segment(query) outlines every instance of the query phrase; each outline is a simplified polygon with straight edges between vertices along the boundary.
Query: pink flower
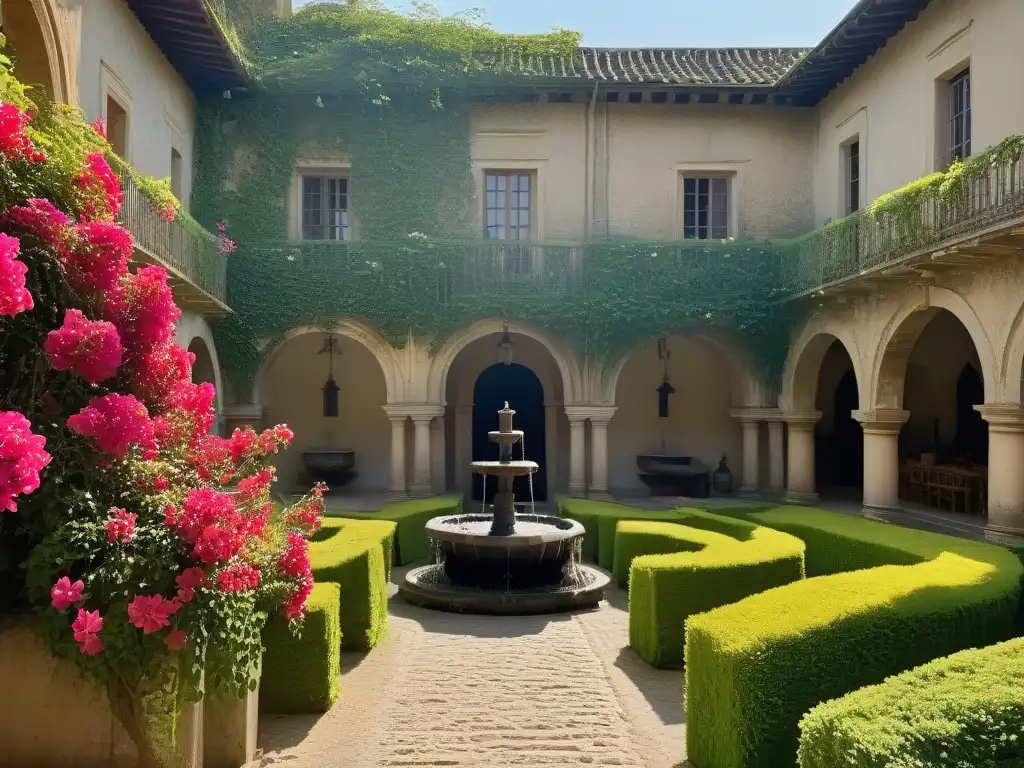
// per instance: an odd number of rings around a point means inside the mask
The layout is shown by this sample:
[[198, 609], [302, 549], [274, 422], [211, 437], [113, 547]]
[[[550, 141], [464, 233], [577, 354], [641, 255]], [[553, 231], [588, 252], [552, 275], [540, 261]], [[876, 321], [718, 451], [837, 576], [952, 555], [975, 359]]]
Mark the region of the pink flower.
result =
[[154, 479], [153, 484], [154, 489], [158, 492], [163, 492], [167, 490], [169, 486], [169, 482], [167, 478], [162, 476], [159, 476]]
[[108, 141], [108, 137], [105, 124], [103, 118], [98, 118], [90, 124], [93, 129], [104, 141]]
[[145, 406], [132, 395], [111, 394], [92, 398], [87, 406], [66, 421], [71, 430], [84, 437], [92, 438], [99, 451], [117, 458], [124, 458], [130, 446], [136, 445], [147, 451], [153, 448], [153, 425]]
[[289, 578], [298, 578], [310, 573], [310, 562], [308, 556], [308, 541], [299, 533], [292, 531], [287, 534], [287, 545], [284, 551], [278, 558], [278, 565], [282, 573]]
[[178, 212], [176, 207], [172, 201], [166, 201], [163, 205], [155, 208], [155, 212], [163, 219], [168, 222], [173, 222]]
[[34, 236], [52, 248], [62, 248], [65, 242], [70, 220], [67, 216], [46, 199], [31, 198], [25, 206], [13, 206], [0, 215], [0, 221], [9, 226], [20, 229]]
[[256, 475], [244, 478], [239, 482], [237, 487], [241, 504], [246, 505], [251, 504], [264, 497], [269, 490], [274, 478], [274, 469], [270, 467], [265, 467], [259, 471]]
[[53, 366], [57, 370], [72, 369], [88, 383], [94, 385], [114, 376], [121, 364], [123, 351], [119, 336], [113, 324], [105, 321], [90, 321], [78, 309], [71, 309], [66, 312], [62, 328], [49, 332], [44, 348], [49, 355]]
[[26, 287], [26, 281], [25, 277], [28, 270], [27, 265], [17, 258], [20, 251], [20, 241], [16, 238], [0, 233], [0, 315], [14, 316], [23, 311], [30, 310], [34, 307], [33, 299]]
[[230, 593], [244, 591], [258, 587], [260, 580], [260, 572], [249, 564], [241, 564], [222, 572], [218, 577], [218, 584], [223, 591]]
[[129, 364], [129, 370], [133, 393], [145, 402], [152, 405], [163, 405], [175, 388], [187, 384], [191, 385], [192, 365], [195, 359], [194, 354], [168, 340], [160, 342], [143, 354], [136, 354]]
[[126, 543], [130, 541], [134, 535], [135, 529], [135, 525], [138, 515], [134, 513], [127, 513], [125, 509], [121, 508], [111, 508], [110, 511], [111, 516], [108, 520], [105, 525], [108, 541], [112, 542], [121, 541]]
[[[89, 197], [97, 197], [101, 195], [108, 218], [116, 217], [120, 209], [122, 201], [122, 192], [119, 179], [112, 171], [101, 153], [95, 152], [88, 155], [85, 166], [76, 178], [79, 186]], [[93, 200], [87, 200], [84, 213], [88, 219], [96, 218], [99, 213]]]
[[210, 564], [227, 561], [243, 548], [250, 534], [249, 527], [250, 521], [236, 510], [233, 497], [210, 488], [197, 488], [189, 493], [180, 510], [165, 517], [165, 523], [174, 530], [188, 543], [193, 546], [192, 555], [205, 563]]
[[164, 638], [164, 642], [168, 649], [173, 652], [178, 652], [185, 644], [187, 637], [185, 632], [180, 629], [176, 628], [170, 631]]
[[133, 360], [141, 360], [157, 345], [169, 343], [173, 340], [176, 330], [174, 324], [180, 316], [180, 311], [174, 302], [166, 271], [161, 266], [151, 265], [139, 269], [136, 273], [125, 275], [118, 283], [114, 291], [108, 294], [104, 309], [105, 316], [115, 324], [126, 347]]
[[68, 576], [60, 578], [51, 589], [51, 604], [57, 611], [63, 611], [75, 604], [84, 600], [82, 595], [84, 588], [84, 584], [82, 580], [78, 580], [72, 583]]
[[114, 221], [86, 221], [75, 226], [71, 245], [66, 254], [66, 263], [69, 279], [77, 290], [85, 292], [93, 291], [108, 292], [115, 288], [119, 281], [129, 275], [127, 265], [134, 248], [134, 241], [129, 231]]
[[176, 578], [176, 582], [179, 588], [177, 595], [177, 599], [182, 603], [190, 602], [193, 599], [196, 588], [208, 586], [208, 581], [204, 569], [197, 567], [192, 567], [184, 571]]
[[86, 611], [80, 607], [77, 617], [72, 625], [75, 640], [80, 643], [80, 652], [93, 657], [103, 650], [103, 644], [97, 635], [103, 629], [103, 621], [98, 611]]
[[132, 625], [143, 630], [144, 634], [150, 634], [164, 627], [169, 625], [169, 617], [179, 609], [181, 603], [171, 600], [167, 600], [159, 595], [148, 596], [136, 595], [129, 604], [128, 609], [129, 620]]
[[301, 579], [297, 586], [286, 598], [282, 606], [282, 613], [287, 620], [291, 621], [300, 617], [304, 614], [307, 600], [313, 588], [314, 582], [312, 576]]
[[50, 463], [51, 457], [44, 449], [46, 441], [43, 436], [34, 434], [31, 430], [31, 424], [21, 413], [13, 411], [0, 411], [0, 511], [17, 512], [16, 496], [33, 493], [40, 485], [40, 472]]
[[227, 237], [226, 232], [226, 223], [222, 221], [217, 224], [219, 243], [218, 249], [221, 254], [226, 256], [235, 251], [237, 247], [234, 241]]
[[0, 106], [0, 154], [9, 161], [25, 160], [32, 163], [38, 163], [45, 161], [45, 154], [37, 151], [25, 131], [31, 116], [12, 104], [5, 103]]

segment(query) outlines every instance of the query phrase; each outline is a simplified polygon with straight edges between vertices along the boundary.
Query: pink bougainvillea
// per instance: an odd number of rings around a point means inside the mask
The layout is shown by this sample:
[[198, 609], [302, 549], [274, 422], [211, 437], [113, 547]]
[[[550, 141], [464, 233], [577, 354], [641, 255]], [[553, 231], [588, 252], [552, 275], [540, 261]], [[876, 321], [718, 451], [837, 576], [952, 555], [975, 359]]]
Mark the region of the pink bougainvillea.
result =
[[136, 513], [128, 513], [124, 508], [111, 508], [110, 512], [110, 516], [105, 525], [105, 529], [108, 541], [114, 542], [119, 541], [126, 543], [130, 541], [134, 535], [135, 531], [135, 526], [138, 516]]
[[80, 653], [91, 656], [95, 656], [103, 650], [104, 646], [97, 634], [103, 629], [103, 621], [98, 610], [90, 612], [80, 608], [77, 616], [72, 625], [74, 639], [80, 644]]
[[154, 346], [143, 354], [134, 356], [128, 366], [132, 382], [132, 392], [145, 402], [152, 405], [163, 404], [168, 400], [172, 391], [180, 384], [191, 381], [192, 365], [195, 359], [194, 354], [169, 340]]
[[93, 129], [104, 141], [108, 141], [108, 136], [105, 123], [102, 118], [98, 118], [90, 124]]
[[63, 611], [83, 600], [84, 584], [82, 580], [76, 580], [73, 584], [68, 576], [63, 576], [53, 586], [50, 591], [52, 607], [59, 611]]
[[319, 482], [314, 487], [307, 498], [295, 504], [285, 512], [285, 525], [295, 528], [309, 536], [317, 532], [321, 528], [324, 509], [323, 495], [329, 489], [325, 483]]
[[185, 541], [193, 546], [192, 555], [206, 564], [225, 562], [238, 553], [244, 545], [247, 537], [246, 519], [236, 510], [234, 500], [231, 495], [208, 488], [199, 488], [191, 491], [179, 509], [169, 515], [166, 521]]
[[151, 634], [169, 625], [169, 617], [180, 608], [181, 603], [175, 600], [168, 600], [160, 595], [147, 596], [136, 595], [129, 604], [127, 609], [129, 621], [133, 626], [143, 630], [144, 634]]
[[43, 436], [35, 434], [31, 431], [31, 424], [25, 416], [15, 411], [0, 411], [0, 511], [17, 512], [16, 498], [20, 495], [29, 494], [40, 487], [40, 472], [50, 463], [51, 457], [44, 449], [46, 441]]
[[92, 438], [98, 450], [115, 458], [124, 458], [130, 446], [139, 446], [145, 451], [153, 449], [153, 425], [145, 405], [133, 396], [113, 393], [92, 398], [87, 406], [66, 421], [71, 430], [84, 437]]
[[[87, 156], [84, 167], [76, 178], [79, 187], [88, 197], [82, 211], [86, 219], [103, 218], [115, 218], [120, 210], [122, 202], [122, 190], [118, 177], [110, 168], [102, 153], [94, 152]], [[103, 201], [106, 210], [105, 214], [95, 206], [94, 197]]]
[[12, 162], [22, 160], [32, 163], [40, 163], [46, 160], [45, 154], [37, 150], [25, 132], [31, 116], [12, 104], [5, 103], [0, 106], [0, 155]]
[[0, 315], [13, 316], [33, 308], [34, 304], [32, 296], [26, 288], [27, 265], [18, 259], [20, 251], [20, 241], [16, 238], [0, 233]]
[[30, 198], [25, 205], [13, 206], [0, 215], [0, 222], [11, 228], [16, 228], [34, 236], [47, 245], [53, 248], [62, 248], [66, 239], [70, 219], [47, 199]]
[[288, 594], [282, 606], [282, 614], [286, 620], [291, 621], [302, 616], [305, 610], [306, 603], [314, 585], [314, 580], [311, 575], [306, 578], [301, 579], [298, 583], [295, 589]]
[[194, 598], [195, 590], [208, 585], [208, 580], [205, 571], [199, 567], [191, 567], [182, 572], [176, 579], [176, 583], [178, 587], [177, 599], [182, 603], [190, 602]]
[[151, 265], [139, 269], [136, 273], [123, 276], [114, 290], [107, 297], [104, 309], [104, 315], [116, 325], [129, 355], [136, 361], [147, 355], [158, 345], [171, 342], [175, 333], [174, 323], [180, 316], [180, 311], [174, 302], [171, 289], [167, 282], [167, 273], [161, 266]]
[[235, 251], [237, 247], [236, 243], [227, 236], [227, 228], [226, 223], [222, 221], [217, 224], [219, 244], [218, 249], [221, 254], [226, 256]]
[[218, 577], [218, 584], [221, 590], [228, 593], [238, 592], [257, 588], [260, 582], [260, 572], [248, 563], [244, 563], [221, 572]]
[[90, 321], [77, 308], [66, 311], [62, 327], [49, 333], [43, 347], [50, 356], [51, 363], [56, 370], [73, 370], [87, 382], [94, 385], [115, 376], [122, 360], [123, 350], [117, 331], [113, 324], [105, 321]]
[[117, 222], [98, 220], [78, 224], [74, 229], [73, 245], [67, 251], [65, 265], [72, 284], [80, 291], [87, 292], [91, 290], [107, 292], [114, 288], [121, 279], [129, 275], [127, 264], [132, 255], [134, 246], [131, 234]]
[[174, 221], [179, 211], [172, 201], [167, 201], [161, 205], [154, 208], [156, 214], [169, 223]]
[[286, 550], [279, 556], [278, 565], [284, 575], [294, 578], [302, 576], [310, 571], [310, 562], [308, 556], [308, 541], [299, 533], [293, 531], [288, 533]]

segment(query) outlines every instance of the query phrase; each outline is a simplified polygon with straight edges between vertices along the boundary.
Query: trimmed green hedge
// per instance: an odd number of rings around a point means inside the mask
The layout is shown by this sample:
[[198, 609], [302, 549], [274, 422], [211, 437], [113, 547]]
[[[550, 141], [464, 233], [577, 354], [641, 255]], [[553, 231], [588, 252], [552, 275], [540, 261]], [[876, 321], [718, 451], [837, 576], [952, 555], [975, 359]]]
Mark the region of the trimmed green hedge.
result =
[[616, 524], [621, 520], [675, 521], [678, 517], [677, 510], [642, 510], [615, 503], [573, 498], [559, 498], [558, 503], [559, 516], [574, 519], [583, 525], [586, 531], [583, 542], [582, 555], [585, 560], [595, 563], [609, 571], [613, 568]]
[[1003, 548], [815, 509], [786, 507], [736, 515], [801, 538], [806, 544], [807, 576], [823, 575], [764, 592], [691, 618], [687, 625], [685, 651], [688, 757], [702, 768], [750, 768], [758, 766], [792, 766], [796, 757], [800, 718], [814, 706], [955, 651], [1009, 639], [1020, 600], [1022, 569], [1019, 559]]
[[996, 768], [1024, 767], [1024, 640], [1019, 639], [981, 649], [964, 651], [933, 662], [815, 707], [800, 723], [799, 761], [801, 768], [889, 768], [893, 766]]
[[345, 648], [365, 650], [373, 647], [385, 637], [387, 624], [387, 563], [390, 558], [390, 542], [394, 536], [396, 524], [390, 521], [325, 518], [322, 527], [313, 538], [310, 547], [310, 560], [315, 581], [319, 583], [331, 582], [340, 585], [340, 624]]
[[300, 636], [294, 636], [283, 618], [274, 615], [267, 621], [263, 633], [264, 652], [259, 697], [261, 710], [276, 714], [321, 713], [328, 711], [337, 698], [340, 690], [340, 650], [342, 638], [339, 623], [339, 588], [336, 583], [315, 584], [307, 604], [306, 615]]
[[397, 525], [394, 547], [394, 564], [399, 565], [407, 565], [428, 560], [433, 557], [430, 542], [425, 533], [424, 526], [433, 517], [460, 514], [462, 505], [461, 499], [456, 497], [436, 497], [401, 502], [387, 506], [376, 512], [354, 511], [328, 511], [333, 516], [364, 520], [377, 520], [394, 521]]
[[744, 598], [767, 589], [802, 579], [804, 575], [804, 543], [793, 536], [739, 520], [732, 520], [693, 510], [680, 510], [680, 523], [626, 520], [619, 521], [615, 538], [614, 577], [619, 584], [629, 583], [629, 627], [630, 645], [644, 659], [658, 667], [678, 668], [684, 664], [685, 626], [691, 616]]

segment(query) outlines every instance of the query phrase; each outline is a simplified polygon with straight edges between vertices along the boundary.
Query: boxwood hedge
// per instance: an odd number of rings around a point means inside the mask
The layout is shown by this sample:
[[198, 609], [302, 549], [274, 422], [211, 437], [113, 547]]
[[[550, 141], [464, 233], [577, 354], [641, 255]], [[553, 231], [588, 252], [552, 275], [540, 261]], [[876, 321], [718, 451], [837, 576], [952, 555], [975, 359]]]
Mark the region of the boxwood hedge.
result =
[[1022, 565], [1013, 554], [999, 547], [814, 509], [785, 507], [739, 515], [798, 537], [806, 543], [806, 565], [809, 578], [691, 617], [687, 624], [685, 653], [688, 757], [702, 768], [749, 768], [795, 764], [800, 719], [812, 707], [931, 660], [967, 648], [999, 642], [1011, 636], [1020, 601]]
[[427, 521], [433, 517], [460, 514], [462, 505], [460, 498], [443, 496], [395, 503], [373, 512], [359, 511], [329, 511], [329, 515], [353, 519], [393, 521], [398, 526], [394, 541], [393, 563], [397, 565], [407, 565], [428, 560], [432, 555], [430, 542], [425, 533], [424, 527]]

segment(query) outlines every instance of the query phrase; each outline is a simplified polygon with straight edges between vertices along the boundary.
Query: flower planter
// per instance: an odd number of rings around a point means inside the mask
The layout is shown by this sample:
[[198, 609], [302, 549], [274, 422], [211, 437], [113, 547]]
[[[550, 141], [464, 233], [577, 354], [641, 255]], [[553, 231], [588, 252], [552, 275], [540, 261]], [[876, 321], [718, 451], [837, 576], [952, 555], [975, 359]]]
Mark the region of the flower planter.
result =
[[244, 698], [234, 698], [207, 696], [203, 704], [203, 768], [237, 768], [255, 759], [257, 750], [259, 686]]

